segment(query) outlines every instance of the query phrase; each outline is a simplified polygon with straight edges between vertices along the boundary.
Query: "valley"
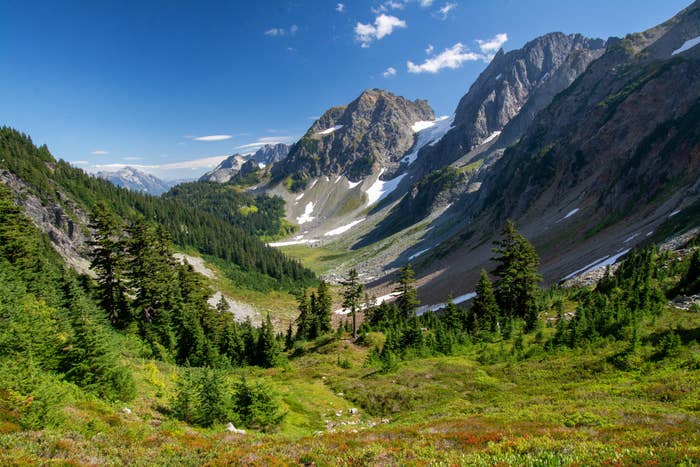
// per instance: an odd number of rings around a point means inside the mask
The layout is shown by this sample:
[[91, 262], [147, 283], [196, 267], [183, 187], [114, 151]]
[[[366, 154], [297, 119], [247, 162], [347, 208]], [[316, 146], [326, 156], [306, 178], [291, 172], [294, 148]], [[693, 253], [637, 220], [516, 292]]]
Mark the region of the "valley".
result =
[[[181, 80], [192, 85], [156, 118], [117, 113], [104, 118], [99, 136], [112, 144], [87, 151], [76, 132], [55, 137], [57, 148], [70, 147], [90, 160], [77, 160], [44, 141], [47, 127], [72, 124], [24, 106], [13, 118], [36, 116], [36, 140], [10, 119], [0, 127], [0, 459], [1, 465], [700, 465], [700, 3], [696, 0], [653, 27], [603, 39], [521, 26], [528, 39], [506, 52], [507, 33], [440, 50], [428, 43], [425, 61], [407, 60], [405, 74], [392, 66], [347, 90], [343, 58], [359, 69], [371, 62], [379, 42], [422, 21], [449, 31], [466, 4], [401, 1], [373, 4], [374, 23], [355, 22], [353, 55], [323, 58], [338, 71], [333, 82], [310, 85], [308, 27], [282, 7], [270, 9], [287, 21], [251, 39], [247, 27], [221, 29], [213, 18], [257, 18], [257, 7], [232, 4], [217, 10], [196, 34], [180, 28], [197, 16], [180, 8], [135, 22], [136, 12], [127, 6], [129, 28], [178, 28], [163, 38], [199, 38], [193, 47], [149, 41], [116, 45], [115, 62], [149, 56], [138, 72], [165, 65], [149, 55], [155, 42], [179, 61], [162, 88], [119, 90], [136, 79], [99, 77], [99, 86], [75, 87], [144, 111]], [[440, 97], [439, 70], [454, 72], [469, 63], [483, 65], [451, 102], [452, 113], [405, 89], [403, 80], [430, 77], [436, 89], [420, 89]], [[222, 30], [248, 61], [231, 75], [222, 64], [194, 60]], [[258, 73], [251, 49], [286, 43], [271, 73]], [[128, 125], [145, 156], [112, 135]], [[334, 23], [331, 41], [314, 41], [313, 48], [337, 47], [343, 29]], [[359, 6], [338, 3], [330, 14], [350, 17]], [[165, 124], [182, 135], [165, 145], [159, 141]], [[236, 121], [237, 132], [211, 124], [212, 118]], [[276, 124], [294, 115], [297, 136]], [[285, 99], [270, 105], [265, 93], [286, 92]], [[91, 106], [66, 103], [77, 115]], [[258, 128], [254, 138], [240, 122]]]

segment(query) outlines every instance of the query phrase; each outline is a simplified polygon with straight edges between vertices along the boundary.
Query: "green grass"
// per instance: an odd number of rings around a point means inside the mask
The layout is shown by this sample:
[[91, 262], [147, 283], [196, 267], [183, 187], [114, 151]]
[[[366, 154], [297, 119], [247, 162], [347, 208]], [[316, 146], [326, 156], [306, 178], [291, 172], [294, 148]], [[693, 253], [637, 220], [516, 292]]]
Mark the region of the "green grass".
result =
[[[607, 340], [583, 349], [544, 352], [540, 344], [555, 331], [547, 326], [540, 337], [526, 334], [522, 353], [513, 353], [513, 340], [463, 346], [458, 356], [417, 359], [403, 362], [395, 373], [383, 374], [364, 364], [370, 349], [353, 344], [348, 340], [327, 337], [299, 346], [280, 369], [233, 369], [227, 377], [231, 385], [245, 373], [250, 381], [264, 381], [274, 388], [286, 417], [278, 433], [231, 435], [218, 425], [210, 429], [195, 428], [169, 418], [168, 409], [176, 388], [177, 374], [175, 366], [131, 357], [127, 360], [135, 374], [139, 397], [129, 404], [132, 414], [123, 413], [124, 405], [104, 403], [88, 397], [68, 399], [62, 409], [65, 419], [60, 426], [37, 431], [22, 431], [0, 414], [0, 464], [56, 464], [220, 465], [283, 465], [303, 463], [321, 465], [408, 465], [432, 463], [472, 465], [635, 465], [649, 463], [664, 465], [696, 465], [700, 460], [700, 386], [700, 314], [669, 309], [663, 316], [642, 326], [637, 367], [631, 371], [620, 370], [612, 362], [627, 344]], [[657, 358], [659, 336], [672, 329], [682, 336], [682, 349], [675, 358]]]

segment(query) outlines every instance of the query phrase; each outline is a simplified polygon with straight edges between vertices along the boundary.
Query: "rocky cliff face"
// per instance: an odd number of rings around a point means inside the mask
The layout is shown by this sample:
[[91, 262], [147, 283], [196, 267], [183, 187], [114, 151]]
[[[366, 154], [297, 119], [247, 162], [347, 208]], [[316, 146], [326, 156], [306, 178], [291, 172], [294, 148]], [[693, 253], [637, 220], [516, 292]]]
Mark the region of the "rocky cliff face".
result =
[[587, 67], [592, 61], [601, 56], [605, 48], [605, 41], [598, 39], [590, 39], [578, 34], [549, 33], [528, 43], [521, 49], [506, 53], [499, 51], [486, 69], [478, 78], [458, 104], [455, 114], [452, 130], [447, 133], [438, 144], [427, 146], [420, 152], [418, 162], [426, 173], [449, 164], [468, 153], [479, 144], [496, 136], [513, 120], [518, 119], [509, 132], [510, 140], [514, 139], [527, 127], [538, 111], [545, 107], [557, 93], [569, 86]]
[[237, 153], [227, 158], [219, 164], [216, 168], [202, 176], [199, 180], [208, 182], [225, 183], [231, 180], [234, 176], [240, 172], [246, 162], [251, 161], [258, 165], [268, 166], [281, 161], [286, 158], [289, 152], [290, 146], [282, 143], [271, 145], [264, 145], [253, 154], [245, 155]]
[[399, 166], [402, 158], [415, 142], [413, 126], [416, 122], [434, 120], [434, 112], [425, 100], [411, 101], [382, 90], [372, 89], [364, 92], [347, 106], [332, 108], [314, 123], [301, 140], [291, 147], [289, 157], [272, 168], [274, 181], [280, 181], [291, 175], [302, 187], [305, 180], [323, 175], [345, 175], [349, 180], [357, 181], [373, 172], [378, 166], [386, 169], [389, 173]]
[[43, 233], [47, 234], [53, 246], [66, 263], [79, 273], [92, 275], [88, 258], [89, 251], [87, 226], [89, 222], [89, 215], [69, 201], [68, 197], [59, 191], [55, 192], [61, 203], [43, 201], [35, 195], [27, 184], [13, 173], [8, 171], [0, 171], [0, 181], [11, 189], [18, 203], [23, 209], [25, 213]]

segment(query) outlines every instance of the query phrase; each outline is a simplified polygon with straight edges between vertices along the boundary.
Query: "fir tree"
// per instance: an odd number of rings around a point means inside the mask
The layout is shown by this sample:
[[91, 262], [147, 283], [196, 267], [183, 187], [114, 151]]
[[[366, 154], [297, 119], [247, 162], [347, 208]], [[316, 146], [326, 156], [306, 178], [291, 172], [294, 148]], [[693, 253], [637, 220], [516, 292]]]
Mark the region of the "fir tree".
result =
[[[538, 283], [542, 281], [542, 276], [538, 273], [539, 263], [539, 258], [532, 244], [516, 230], [513, 222], [509, 220], [502, 234], [504, 239], [495, 242], [496, 246], [493, 251], [498, 255], [493, 259], [499, 264], [494, 272], [499, 278], [495, 285], [497, 299], [501, 310], [506, 319], [531, 317], [536, 311], [536, 297], [539, 291]], [[533, 322], [528, 322], [529, 329], [534, 329]]]
[[297, 295], [297, 301], [299, 313], [297, 320], [297, 330], [296, 339], [300, 340], [304, 340], [308, 339], [311, 331], [312, 322], [312, 318], [308, 295], [306, 289], [302, 289]]
[[260, 329], [257, 344], [257, 365], [267, 368], [273, 367], [278, 364], [280, 351], [277, 342], [269, 313], [268, 313], [265, 321]]
[[479, 281], [476, 288], [476, 296], [472, 304], [471, 313], [474, 322], [472, 331], [477, 332], [480, 325], [493, 332], [498, 331], [498, 324], [500, 311], [497, 303], [492, 284], [486, 271], [482, 270]]
[[357, 314], [361, 308], [361, 301], [364, 289], [363, 284], [359, 282], [359, 276], [356, 270], [354, 268], [349, 271], [347, 279], [340, 282], [344, 289], [343, 292], [343, 301], [342, 306], [347, 309], [349, 309], [352, 319], [352, 327], [353, 339], [357, 339]]
[[400, 270], [398, 283], [394, 291], [398, 294], [396, 298], [395, 303], [398, 308], [400, 315], [403, 319], [408, 319], [414, 316], [417, 308], [420, 302], [417, 297], [417, 292], [415, 284], [414, 272], [409, 263]]
[[98, 203], [91, 220], [90, 228], [94, 230], [93, 239], [89, 243], [92, 249], [90, 254], [91, 260], [91, 267], [96, 274], [99, 287], [97, 292], [98, 302], [103, 309], [107, 312], [107, 316], [112, 325], [125, 326], [130, 322], [131, 318], [128, 306], [124, 276], [124, 264], [122, 234], [117, 217], [109, 210], [104, 203]]
[[332, 299], [329, 284], [325, 281], [322, 280], [319, 285], [316, 296], [316, 308], [314, 312], [318, 327], [319, 334], [325, 334], [332, 331], [331, 314], [332, 316]]

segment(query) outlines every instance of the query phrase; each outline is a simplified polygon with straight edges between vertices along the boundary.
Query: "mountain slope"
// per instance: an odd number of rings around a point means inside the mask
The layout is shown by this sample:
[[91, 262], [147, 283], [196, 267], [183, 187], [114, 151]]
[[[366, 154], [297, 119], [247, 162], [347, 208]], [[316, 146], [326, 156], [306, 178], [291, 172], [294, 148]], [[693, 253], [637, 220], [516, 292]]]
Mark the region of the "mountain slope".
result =
[[[463, 195], [455, 209], [455, 214], [470, 221], [424, 263], [425, 290], [435, 295], [466, 288], [490, 257], [488, 244], [507, 217], [515, 219], [543, 255], [543, 269], [548, 280], [556, 281], [596, 259], [622, 254], [635, 244], [644, 240], [673, 216], [696, 203], [700, 191], [700, 46], [675, 54], [686, 42], [700, 35], [700, 5], [696, 2], [672, 19], [652, 29], [609, 44], [604, 55], [592, 63], [572, 85], [556, 96], [550, 105], [538, 114], [518, 143], [508, 149], [483, 175], [480, 189]], [[698, 219], [689, 219], [689, 225], [700, 223]]]
[[313, 281], [313, 274], [279, 252], [266, 246], [256, 238], [215, 215], [192, 208], [177, 200], [167, 200], [119, 188], [104, 180], [93, 177], [61, 160], [56, 161], [45, 146], [36, 148], [29, 137], [4, 126], [0, 132], [0, 179], [11, 188], [19, 203], [42, 231], [48, 233], [54, 244], [68, 262], [84, 265], [89, 249], [90, 230], [88, 226], [89, 217], [100, 203], [123, 219], [134, 220], [141, 217], [161, 225], [177, 245], [219, 258], [238, 273], [239, 285], [255, 288], [262, 284], [270, 284], [274, 287], [287, 288]]
[[550, 33], [528, 42], [523, 48], [506, 53], [501, 49], [470, 88], [468, 93], [460, 100], [455, 112], [453, 127], [438, 144], [424, 148], [419, 155], [418, 163], [422, 165], [425, 173], [449, 164], [466, 154], [479, 144], [500, 134], [512, 119], [519, 118], [518, 128], [524, 129], [539, 110], [550, 102], [554, 95], [567, 87], [589, 64], [604, 52], [605, 42], [599, 39], [589, 39], [579, 34], [565, 35], [561, 33]]

